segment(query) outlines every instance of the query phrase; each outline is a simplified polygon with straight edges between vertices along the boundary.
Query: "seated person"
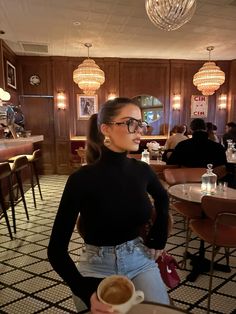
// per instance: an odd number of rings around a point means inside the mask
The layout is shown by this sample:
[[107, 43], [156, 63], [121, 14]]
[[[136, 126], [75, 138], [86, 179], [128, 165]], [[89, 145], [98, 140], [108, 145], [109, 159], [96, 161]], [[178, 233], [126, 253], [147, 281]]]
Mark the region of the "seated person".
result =
[[208, 135], [208, 139], [209, 139], [218, 143], [219, 143], [219, 139], [216, 133], [217, 129], [217, 126], [210, 122], [207, 122], [206, 125], [206, 127]]
[[206, 126], [204, 120], [199, 118], [197, 118], [191, 121], [190, 128], [193, 134], [192, 133], [192, 138], [183, 141], [178, 144], [175, 148], [169, 159], [167, 160], [167, 164], [175, 164], [180, 166], [189, 167], [207, 167], [207, 164], [213, 164], [213, 168], [214, 167], [227, 164], [226, 156], [225, 151], [222, 145], [213, 141], [208, 139], [208, 135], [206, 131]]
[[230, 139], [234, 142], [236, 143], [236, 123], [232, 122], [228, 122], [230, 123], [227, 123], [225, 128], [226, 132], [223, 136], [223, 144], [226, 150], [228, 148], [227, 145], [227, 140]]
[[186, 128], [182, 125], [178, 125], [176, 126], [175, 127], [175, 133], [168, 138], [165, 144], [165, 152], [163, 155], [163, 160], [166, 161], [170, 156], [177, 144], [189, 138], [183, 134], [186, 130]]

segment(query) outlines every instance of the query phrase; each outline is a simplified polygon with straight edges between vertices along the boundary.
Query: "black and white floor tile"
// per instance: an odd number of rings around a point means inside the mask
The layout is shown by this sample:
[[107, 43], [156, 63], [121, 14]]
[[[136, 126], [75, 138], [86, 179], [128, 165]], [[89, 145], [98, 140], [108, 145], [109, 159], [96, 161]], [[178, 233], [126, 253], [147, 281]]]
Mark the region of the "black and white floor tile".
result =
[[[69, 289], [52, 269], [47, 259], [46, 251], [52, 226], [67, 176], [52, 175], [41, 177], [41, 184], [44, 201], [37, 197], [37, 210], [34, 207], [30, 190], [26, 194], [30, 218], [27, 222], [22, 205], [18, 204], [16, 208], [17, 222], [17, 231], [14, 240], [10, 240], [4, 220], [0, 219], [0, 313], [18, 314], [45, 313], [49, 314], [60, 313], [76, 313]], [[188, 270], [179, 270], [181, 285], [169, 291], [170, 295], [176, 306], [191, 313], [205, 313], [207, 298], [209, 277], [208, 273], [202, 275], [193, 283], [186, 280]], [[232, 250], [230, 262], [231, 268], [231, 273], [214, 272], [211, 313], [224, 314], [236, 313], [236, 250]], [[168, 240], [167, 249], [179, 262], [182, 256], [185, 238], [181, 216], [175, 215], [174, 229]], [[83, 241], [75, 230], [70, 245], [70, 252], [75, 262], [82, 249]], [[196, 253], [199, 243], [197, 239], [193, 237], [190, 243], [190, 253]], [[216, 256], [218, 260], [224, 262], [223, 251]], [[81, 313], [85, 312], [86, 306], [81, 302]], [[190, 270], [190, 264], [186, 268]]]

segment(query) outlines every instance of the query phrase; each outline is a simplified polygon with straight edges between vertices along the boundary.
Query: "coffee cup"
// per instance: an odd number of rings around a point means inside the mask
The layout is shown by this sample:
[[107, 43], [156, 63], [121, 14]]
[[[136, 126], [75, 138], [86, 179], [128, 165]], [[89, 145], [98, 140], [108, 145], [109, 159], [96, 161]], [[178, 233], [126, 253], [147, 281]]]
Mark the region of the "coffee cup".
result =
[[112, 306], [113, 311], [124, 314], [128, 312], [131, 307], [136, 304], [141, 303], [144, 299], [144, 293], [138, 290], [136, 291], [134, 286], [131, 280], [130, 280], [125, 276], [117, 275], [113, 275], [107, 277], [101, 281], [97, 289], [97, 296], [100, 301], [101, 302]]

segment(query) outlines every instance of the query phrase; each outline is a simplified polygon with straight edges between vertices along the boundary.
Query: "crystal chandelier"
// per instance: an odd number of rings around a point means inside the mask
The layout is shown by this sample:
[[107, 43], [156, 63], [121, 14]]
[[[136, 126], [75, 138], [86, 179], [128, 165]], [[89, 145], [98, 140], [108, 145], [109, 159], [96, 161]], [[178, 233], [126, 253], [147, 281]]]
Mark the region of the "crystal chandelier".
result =
[[179, 28], [189, 21], [192, 17], [195, 11], [196, 7], [196, 0], [147, 0], [145, 5], [147, 14], [152, 23], [156, 26], [164, 30], [169, 31], [175, 30]]
[[84, 94], [89, 95], [94, 95], [95, 93], [105, 81], [105, 78], [104, 73], [95, 62], [94, 60], [89, 58], [89, 48], [93, 45], [89, 43], [85, 43], [84, 46], [88, 48], [88, 58], [83, 61], [73, 73], [73, 79], [76, 84], [78, 84], [79, 88], [82, 89]]
[[209, 61], [203, 64], [203, 65], [199, 70], [194, 76], [193, 79], [193, 83], [202, 94], [206, 96], [211, 95], [213, 95], [216, 90], [224, 83], [225, 79], [225, 73], [217, 66], [216, 66], [215, 62], [210, 61], [210, 57], [211, 51], [215, 48], [212, 46], [210, 46], [206, 48], [209, 52]]

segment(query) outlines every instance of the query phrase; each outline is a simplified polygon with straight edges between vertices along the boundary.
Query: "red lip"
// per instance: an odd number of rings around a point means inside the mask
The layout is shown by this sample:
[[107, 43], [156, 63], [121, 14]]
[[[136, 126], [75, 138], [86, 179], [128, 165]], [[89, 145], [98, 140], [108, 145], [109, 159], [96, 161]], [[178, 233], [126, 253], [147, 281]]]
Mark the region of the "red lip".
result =
[[140, 144], [140, 140], [141, 142], [140, 138], [137, 138], [132, 141], [135, 142], [135, 144]]

